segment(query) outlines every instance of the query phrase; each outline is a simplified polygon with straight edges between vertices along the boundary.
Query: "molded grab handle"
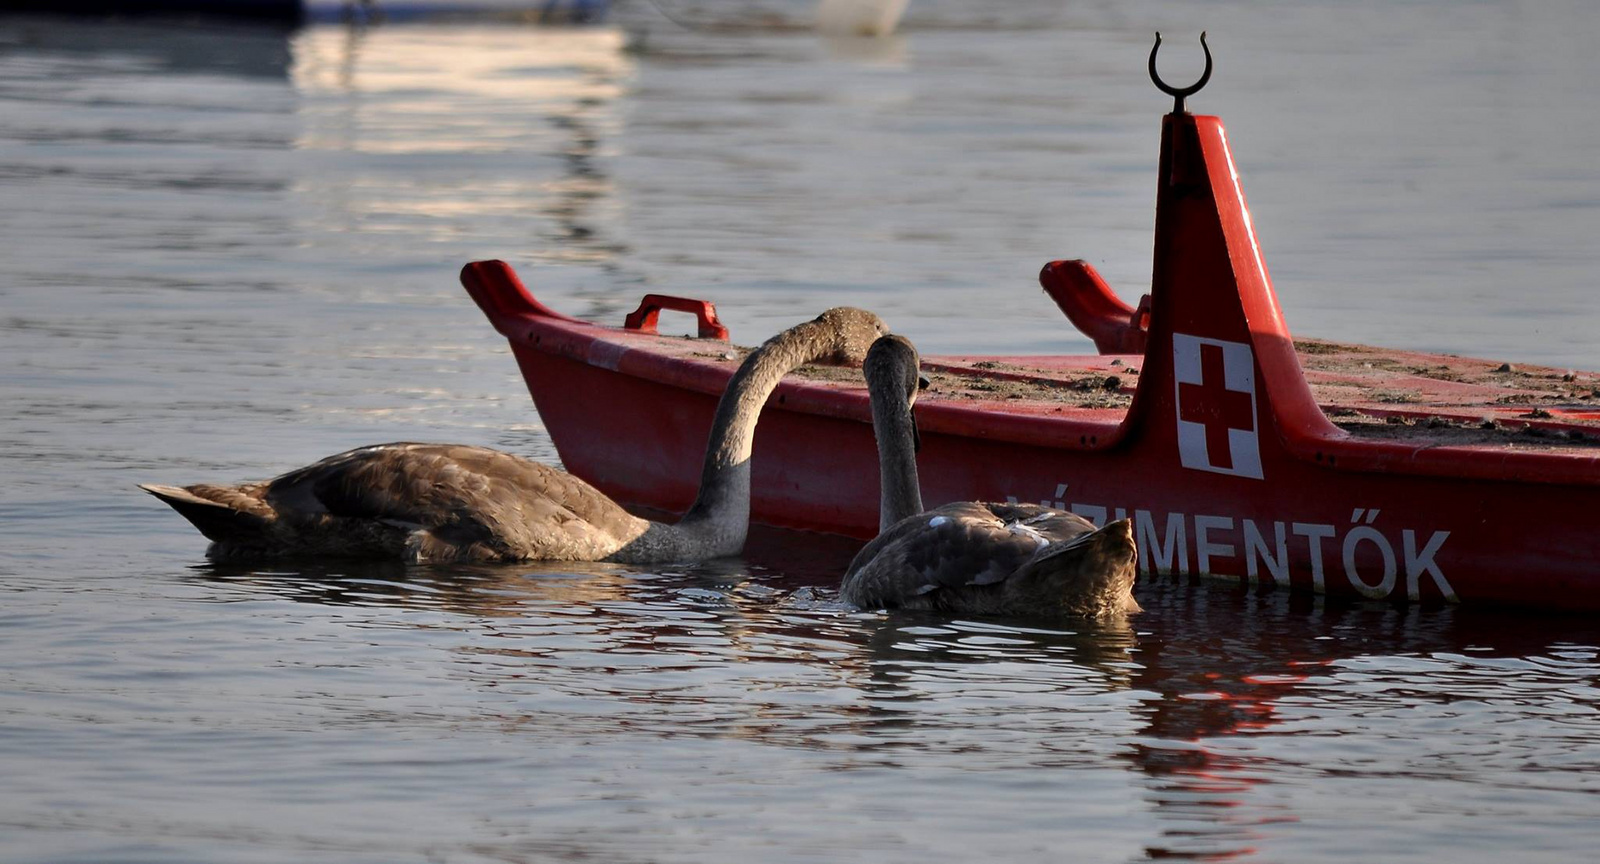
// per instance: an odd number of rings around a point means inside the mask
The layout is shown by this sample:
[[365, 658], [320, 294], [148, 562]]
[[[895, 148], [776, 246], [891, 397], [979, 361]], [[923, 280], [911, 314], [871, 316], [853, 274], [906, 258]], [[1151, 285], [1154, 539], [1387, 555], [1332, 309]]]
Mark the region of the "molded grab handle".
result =
[[1142, 354], [1146, 348], [1150, 318], [1150, 296], [1145, 294], [1137, 308], [1129, 306], [1117, 296], [1088, 261], [1080, 260], [1048, 262], [1040, 273], [1041, 285], [1078, 330], [1093, 339], [1099, 352], [1106, 354]]
[[642, 300], [640, 306], [625, 318], [624, 329], [635, 330], [645, 333], [656, 333], [659, 312], [664, 309], [694, 314], [698, 322], [698, 337], [703, 338], [712, 338], [724, 341], [729, 340], [729, 332], [717, 318], [714, 305], [707, 301], [668, 295], [648, 294]]

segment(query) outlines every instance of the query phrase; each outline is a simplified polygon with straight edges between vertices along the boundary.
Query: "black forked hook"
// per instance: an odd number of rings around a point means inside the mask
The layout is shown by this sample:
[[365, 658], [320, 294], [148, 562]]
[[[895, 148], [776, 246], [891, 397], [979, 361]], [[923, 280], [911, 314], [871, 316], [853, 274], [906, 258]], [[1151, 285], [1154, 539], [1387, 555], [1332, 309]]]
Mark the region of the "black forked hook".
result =
[[1205, 54], [1205, 70], [1197, 82], [1185, 88], [1175, 88], [1165, 83], [1160, 77], [1156, 68], [1156, 56], [1162, 41], [1160, 33], [1156, 33], [1155, 42], [1150, 53], [1148, 66], [1151, 79], [1159, 89], [1175, 98], [1173, 113], [1184, 113], [1184, 97], [1197, 93], [1207, 84], [1212, 73], [1213, 63], [1206, 41], [1206, 34], [1203, 30], [1199, 39]]

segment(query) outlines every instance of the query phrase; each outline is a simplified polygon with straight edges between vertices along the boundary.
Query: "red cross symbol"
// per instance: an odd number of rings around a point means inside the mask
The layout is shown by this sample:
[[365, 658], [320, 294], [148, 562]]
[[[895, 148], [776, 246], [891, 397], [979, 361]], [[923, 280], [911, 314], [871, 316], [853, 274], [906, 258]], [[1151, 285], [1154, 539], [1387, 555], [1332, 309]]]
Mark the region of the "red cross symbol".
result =
[[1224, 355], [1222, 346], [1202, 342], [1199, 346], [1201, 363], [1201, 384], [1179, 383], [1180, 419], [1204, 426], [1208, 462], [1215, 468], [1232, 469], [1234, 464], [1228, 433], [1230, 429], [1255, 431], [1253, 394], [1229, 389], [1225, 386]]

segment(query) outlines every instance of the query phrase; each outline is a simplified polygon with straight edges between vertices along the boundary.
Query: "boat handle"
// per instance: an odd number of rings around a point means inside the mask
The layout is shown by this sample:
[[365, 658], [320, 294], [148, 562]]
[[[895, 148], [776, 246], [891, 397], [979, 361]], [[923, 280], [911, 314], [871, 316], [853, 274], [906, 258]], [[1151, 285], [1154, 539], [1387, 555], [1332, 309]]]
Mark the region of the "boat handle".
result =
[[1156, 57], [1162, 42], [1160, 33], [1156, 31], [1154, 44], [1149, 55], [1148, 70], [1153, 83], [1163, 92], [1176, 98], [1172, 114], [1185, 114], [1185, 98], [1198, 92], [1209, 82], [1213, 69], [1212, 57], [1206, 42], [1206, 34], [1203, 30], [1199, 40], [1205, 55], [1205, 65], [1203, 73], [1195, 83], [1187, 87], [1175, 87], [1166, 83], [1158, 74], [1156, 66]]
[[715, 306], [707, 301], [669, 295], [649, 294], [643, 298], [639, 307], [625, 318], [624, 328], [650, 334], [657, 333], [657, 325], [660, 311], [665, 310], [679, 311], [694, 314], [698, 323], [698, 337], [703, 338], [712, 338], [724, 341], [729, 340], [729, 331], [717, 318]]

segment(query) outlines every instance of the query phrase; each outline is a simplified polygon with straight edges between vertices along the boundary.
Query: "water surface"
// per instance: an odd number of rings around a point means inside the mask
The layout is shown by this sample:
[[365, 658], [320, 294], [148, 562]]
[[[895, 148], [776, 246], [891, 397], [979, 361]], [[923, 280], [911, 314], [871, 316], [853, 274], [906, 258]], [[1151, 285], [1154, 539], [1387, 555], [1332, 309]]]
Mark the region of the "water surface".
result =
[[466, 260], [503, 257], [556, 309], [616, 321], [649, 290], [711, 298], [746, 344], [840, 302], [874, 307], [927, 351], [1087, 351], [1032, 281], [1046, 259], [1087, 257], [1132, 301], [1147, 281], [1160, 96], [1143, 76], [1151, 30], [1168, 33], [1161, 66], [1175, 80], [1199, 72], [1193, 33], [1208, 27], [1218, 71], [1191, 108], [1223, 115], [1277, 289], [1296, 333], [1597, 370], [1595, 108], [1597, 12], [1582, 4], [1414, 3], [1189, 4], [917, 1], [895, 39], [831, 43], [805, 31], [806, 7], [769, 0], [753, 27], [744, 4], [694, 4], [690, 31], [637, 3], [589, 29], [464, 24], [276, 29], [0, 18], [0, 506], [0, 859], [49, 862], [1079, 860], [1582, 860], [1600, 840], [1600, 633], [1591, 621], [1339, 604], [1159, 579], [1139, 586], [1146, 613], [1127, 626], [852, 613], [832, 601], [851, 543], [762, 530], [742, 558], [688, 567], [211, 566], [199, 536], [132, 484], [261, 478], [350, 446], [389, 440], [459, 440], [555, 459], [506, 349], [454, 281]]

